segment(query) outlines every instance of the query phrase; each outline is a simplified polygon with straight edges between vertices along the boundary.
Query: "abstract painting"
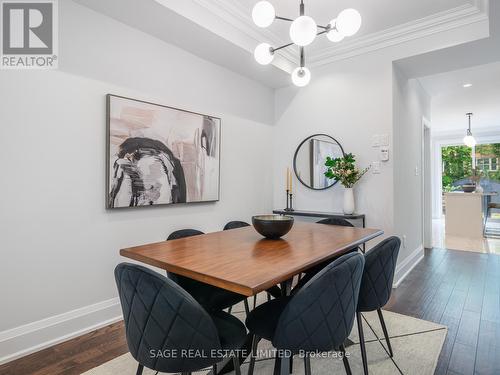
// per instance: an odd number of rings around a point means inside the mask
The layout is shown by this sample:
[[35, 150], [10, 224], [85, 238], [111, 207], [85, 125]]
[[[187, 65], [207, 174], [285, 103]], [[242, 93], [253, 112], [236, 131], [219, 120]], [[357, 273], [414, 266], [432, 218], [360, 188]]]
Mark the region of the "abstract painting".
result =
[[220, 149], [221, 118], [219, 118], [119, 96], [107, 94], [107, 126], [108, 130], [107, 165], [107, 208], [133, 207], [182, 203], [219, 201]]

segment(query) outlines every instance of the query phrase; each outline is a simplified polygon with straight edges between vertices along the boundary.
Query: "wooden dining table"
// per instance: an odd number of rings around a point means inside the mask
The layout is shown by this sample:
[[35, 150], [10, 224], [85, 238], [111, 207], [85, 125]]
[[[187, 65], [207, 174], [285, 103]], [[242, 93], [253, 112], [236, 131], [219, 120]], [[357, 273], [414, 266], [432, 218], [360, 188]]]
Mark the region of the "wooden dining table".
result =
[[[265, 239], [251, 226], [138, 246], [119, 250], [122, 256], [215, 286], [247, 296], [253, 296], [275, 285], [280, 284], [283, 295], [289, 295], [294, 276], [328, 260], [333, 260], [370, 240], [382, 235], [384, 231], [376, 229], [348, 227], [302, 222], [295, 222], [289, 233], [277, 240]], [[232, 371], [232, 362], [227, 359], [217, 365], [217, 375]], [[240, 353], [240, 364], [244, 361], [251, 344], [250, 334]], [[275, 366], [274, 374], [279, 374], [279, 368]]]
[[119, 250], [122, 256], [215, 286], [247, 296], [252, 296], [275, 285], [289, 282], [293, 277], [316, 265], [335, 258], [368, 241], [382, 235], [384, 231], [376, 229], [347, 227], [301, 222], [296, 222], [288, 234], [277, 240], [265, 239], [250, 226], [242, 228], [211, 233], [179, 239], [143, 245]]

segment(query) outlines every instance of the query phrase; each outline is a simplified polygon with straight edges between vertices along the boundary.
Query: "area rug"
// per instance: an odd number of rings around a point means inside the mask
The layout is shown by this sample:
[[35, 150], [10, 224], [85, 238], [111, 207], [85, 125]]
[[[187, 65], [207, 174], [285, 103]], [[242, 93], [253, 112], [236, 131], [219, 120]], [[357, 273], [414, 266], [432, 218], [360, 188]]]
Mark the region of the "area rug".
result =
[[[388, 354], [385, 340], [376, 313], [363, 313], [365, 337], [369, 364], [369, 371], [371, 375], [403, 375], [433, 375], [447, 332], [447, 327], [442, 325], [390, 312], [384, 310], [384, 315], [395, 357], [390, 358]], [[137, 367], [137, 363], [129, 354], [125, 354], [89, 371], [83, 374], [88, 375], [135, 375]], [[311, 359], [312, 374], [317, 375], [345, 374], [342, 360], [334, 353]], [[354, 343], [347, 348], [350, 363], [353, 374], [363, 374], [359, 342], [356, 324], [348, 338]], [[272, 347], [270, 342], [262, 340], [259, 346], [259, 352], [264, 354], [257, 360], [254, 372], [257, 375], [272, 374], [274, 365], [273, 357], [266, 355]], [[304, 375], [303, 360], [295, 357], [293, 367], [293, 375]], [[233, 313], [243, 320], [245, 315], [239, 308]], [[248, 369], [248, 360], [242, 366], [242, 374], [246, 374]], [[155, 375], [155, 371], [145, 370], [143, 375]], [[209, 371], [198, 373], [203, 374]]]

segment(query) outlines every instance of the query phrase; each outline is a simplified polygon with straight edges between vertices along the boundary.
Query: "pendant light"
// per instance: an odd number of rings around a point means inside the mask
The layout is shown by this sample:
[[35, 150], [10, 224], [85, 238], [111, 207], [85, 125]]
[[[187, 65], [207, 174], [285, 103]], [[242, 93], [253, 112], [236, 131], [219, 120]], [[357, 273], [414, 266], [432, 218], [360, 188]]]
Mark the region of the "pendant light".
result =
[[262, 29], [268, 27], [276, 20], [291, 22], [291, 25], [289, 29], [290, 43], [277, 47], [273, 47], [267, 43], [262, 43], [257, 46], [254, 51], [254, 58], [260, 64], [265, 65], [269, 64], [273, 61], [275, 52], [281, 49], [295, 45], [299, 47], [300, 55], [300, 66], [293, 70], [291, 77], [293, 83], [297, 86], [302, 87], [307, 85], [311, 79], [311, 72], [305, 65], [305, 54], [304, 47], [309, 45], [320, 35], [325, 34], [329, 40], [336, 43], [341, 41], [346, 37], [352, 36], [358, 32], [362, 23], [362, 19], [360, 14], [357, 10], [350, 8], [344, 10], [338, 14], [337, 18], [333, 19], [329, 24], [323, 26], [318, 24], [309, 16], [305, 15], [305, 11], [304, 0], [300, 0], [299, 9], [299, 16], [295, 19], [277, 16], [273, 5], [268, 1], [260, 1], [255, 4], [252, 11], [252, 18], [255, 24]]
[[471, 129], [471, 118], [473, 114], [474, 113], [467, 113], [466, 115], [468, 118], [468, 126], [467, 133], [463, 140], [464, 144], [469, 147], [474, 147], [477, 143], [475, 139], [472, 134]]

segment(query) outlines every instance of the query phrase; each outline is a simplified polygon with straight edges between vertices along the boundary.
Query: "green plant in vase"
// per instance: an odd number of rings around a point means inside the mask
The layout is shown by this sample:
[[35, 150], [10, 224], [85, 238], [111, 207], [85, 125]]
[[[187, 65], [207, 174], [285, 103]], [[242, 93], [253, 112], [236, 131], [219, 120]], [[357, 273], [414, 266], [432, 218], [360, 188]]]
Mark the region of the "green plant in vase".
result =
[[324, 175], [328, 178], [339, 182], [345, 187], [344, 198], [344, 208], [343, 210], [345, 214], [354, 214], [355, 209], [353, 189], [355, 185], [370, 168], [359, 169], [356, 165], [355, 157], [351, 152], [339, 158], [335, 158], [327, 157], [325, 165], [328, 168]]

